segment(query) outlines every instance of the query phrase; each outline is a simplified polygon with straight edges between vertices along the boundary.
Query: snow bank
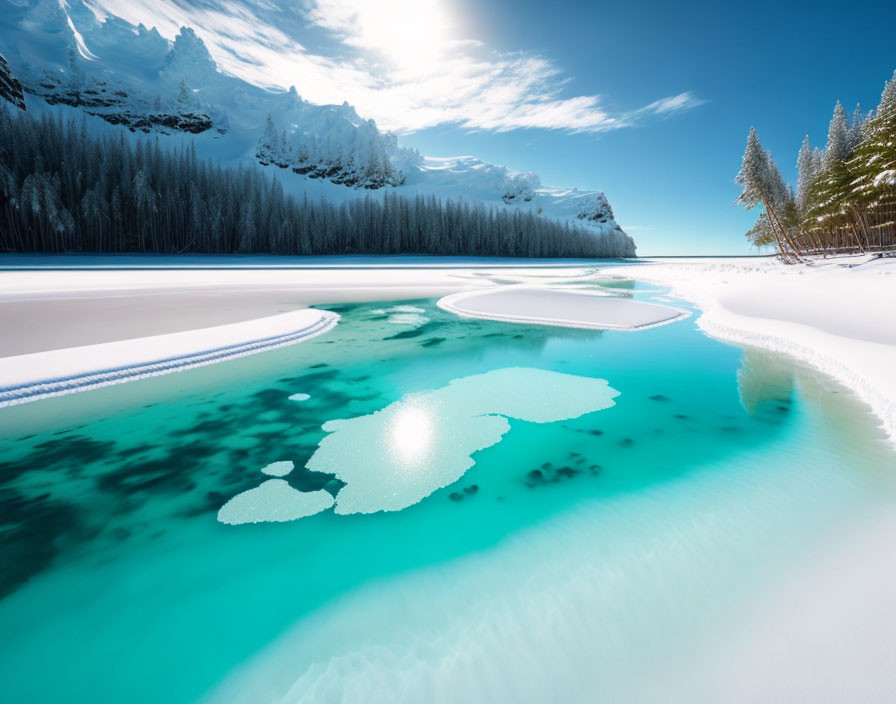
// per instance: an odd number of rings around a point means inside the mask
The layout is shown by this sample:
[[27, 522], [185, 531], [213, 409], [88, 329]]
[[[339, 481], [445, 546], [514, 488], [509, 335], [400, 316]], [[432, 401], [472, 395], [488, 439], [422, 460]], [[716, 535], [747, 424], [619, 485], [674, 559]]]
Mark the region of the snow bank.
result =
[[339, 316], [329, 311], [303, 309], [285, 314], [214, 327], [93, 345], [0, 358], [0, 407], [181, 370], [247, 355], [306, 340], [326, 332], [336, 324]]
[[605, 275], [640, 279], [669, 286], [675, 296], [693, 301], [704, 311], [697, 324], [710, 335], [736, 343], [754, 345], [785, 353], [805, 361], [855, 391], [872, 408], [892, 440], [896, 441], [896, 324], [892, 309], [896, 285], [896, 261], [853, 256], [814, 261], [811, 265], [788, 266], [771, 259], [704, 259], [673, 262], [647, 261], [643, 264], [605, 269]]
[[644, 329], [677, 321], [689, 316], [688, 312], [681, 309], [614, 296], [600, 292], [570, 288], [556, 288], [520, 285], [503, 287], [481, 291], [461, 292], [444, 297], [438, 301], [438, 307], [461, 316], [501, 321], [580, 328], [631, 330]]

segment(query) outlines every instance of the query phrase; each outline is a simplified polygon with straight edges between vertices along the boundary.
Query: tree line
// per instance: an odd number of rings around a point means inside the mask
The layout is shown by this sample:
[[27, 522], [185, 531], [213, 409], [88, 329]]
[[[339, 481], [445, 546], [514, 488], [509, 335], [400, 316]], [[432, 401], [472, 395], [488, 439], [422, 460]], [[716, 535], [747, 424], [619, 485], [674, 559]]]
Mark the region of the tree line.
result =
[[632, 241], [624, 234], [600, 236], [584, 228], [518, 210], [501, 210], [480, 204], [424, 197], [406, 198], [391, 193], [337, 204], [285, 196], [280, 183], [254, 166], [228, 168], [198, 159], [193, 146], [169, 151], [159, 147], [158, 139], [89, 135], [85, 123], [44, 116], [38, 119], [0, 107], [0, 250], [10, 252], [266, 253], [270, 254], [419, 253], [454, 255], [538, 257], [614, 257], [634, 255]]
[[807, 134], [802, 144], [797, 161], [798, 179], [796, 192], [784, 181], [770, 153], [762, 147], [755, 129], [751, 128], [741, 166], [735, 180], [743, 189], [735, 203], [747, 208], [762, 207], [758, 220], [746, 236], [751, 243], [761, 246], [774, 244], [782, 257], [791, 260], [816, 253], [885, 251], [896, 248], [896, 71], [885, 85], [879, 105], [865, 115], [858, 105], [849, 121], [840, 101], [836, 104], [824, 149], [812, 148]]

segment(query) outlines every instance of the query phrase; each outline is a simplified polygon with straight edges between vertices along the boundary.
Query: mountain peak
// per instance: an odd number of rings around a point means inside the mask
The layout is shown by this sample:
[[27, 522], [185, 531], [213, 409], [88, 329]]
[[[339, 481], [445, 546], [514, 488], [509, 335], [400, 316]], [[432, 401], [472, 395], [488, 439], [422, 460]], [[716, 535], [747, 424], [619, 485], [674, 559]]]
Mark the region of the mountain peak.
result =
[[183, 80], [190, 85], [197, 85], [207, 81], [218, 73], [217, 65], [211, 55], [202, 39], [189, 27], [181, 27], [166, 57], [165, 66], [162, 72], [164, 76], [176, 82]]

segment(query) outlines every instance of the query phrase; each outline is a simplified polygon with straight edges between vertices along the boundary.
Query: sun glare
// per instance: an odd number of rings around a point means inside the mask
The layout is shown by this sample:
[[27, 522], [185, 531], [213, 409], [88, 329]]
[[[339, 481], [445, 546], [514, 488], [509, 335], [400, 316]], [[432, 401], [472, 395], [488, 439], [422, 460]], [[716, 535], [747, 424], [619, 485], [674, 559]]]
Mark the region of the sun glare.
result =
[[357, 39], [359, 44], [382, 53], [404, 70], [425, 71], [435, 67], [440, 55], [450, 42], [453, 25], [451, 13], [444, 0], [385, 0], [377, 3], [364, 3], [357, 13]]
[[430, 411], [421, 405], [415, 404], [409, 404], [397, 411], [389, 428], [389, 445], [392, 452], [403, 462], [408, 463], [417, 462], [427, 455], [430, 448], [434, 428]]

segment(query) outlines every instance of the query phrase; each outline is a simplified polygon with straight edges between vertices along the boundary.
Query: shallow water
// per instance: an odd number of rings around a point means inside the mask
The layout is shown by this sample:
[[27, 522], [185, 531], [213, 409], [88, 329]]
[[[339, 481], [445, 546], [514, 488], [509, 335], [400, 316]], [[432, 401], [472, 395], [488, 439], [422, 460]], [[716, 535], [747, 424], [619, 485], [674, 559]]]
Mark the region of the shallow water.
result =
[[[335, 330], [306, 343], [195, 370], [1, 410], [0, 509], [3, 520], [0, 565], [0, 663], [0, 676], [7, 701], [265, 701], [286, 696], [286, 701], [655, 701], [661, 693], [699, 691], [694, 653], [716, 650], [739, 613], [771, 590], [792, 563], [863, 513], [894, 502], [893, 455], [865, 411], [842, 389], [776, 355], [725, 345], [701, 335], [692, 319], [639, 333], [569, 330], [454, 318], [427, 300], [414, 300], [393, 311], [382, 304], [330, 306], [344, 317]], [[330, 509], [295, 521], [224, 525], [216, 514], [230, 499], [271, 479], [261, 469], [289, 460], [296, 468], [281, 478], [296, 490], [335, 494], [383, 465], [356, 447], [352, 471], [311, 471], [304, 467], [326, 437], [326, 422], [366, 416], [480, 374], [477, 394], [488, 398], [490, 374], [511, 367], [603, 380], [620, 395], [564, 420], [534, 422], [490, 408], [507, 426], [496, 442], [472, 453], [473, 465], [445, 487], [438, 481], [403, 510], [342, 516]], [[419, 418], [390, 441], [404, 454], [451, 445], [467, 418], [453, 411], [424, 426], [432, 441], [422, 442]], [[608, 288], [648, 300], [657, 292], [632, 282], [608, 281]], [[384, 494], [403, 490], [401, 474], [390, 470], [373, 478]], [[553, 408], [564, 402], [535, 384], [518, 391]], [[437, 470], [438, 461], [414, 462], [415, 481]], [[352, 454], [333, 452], [339, 462], [352, 463]]]

